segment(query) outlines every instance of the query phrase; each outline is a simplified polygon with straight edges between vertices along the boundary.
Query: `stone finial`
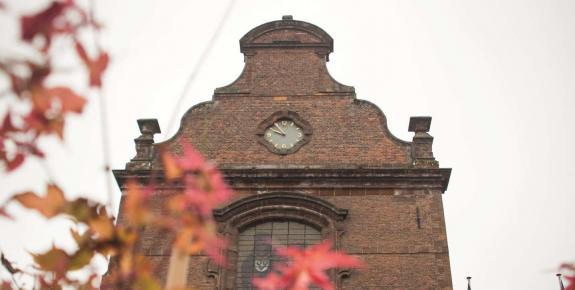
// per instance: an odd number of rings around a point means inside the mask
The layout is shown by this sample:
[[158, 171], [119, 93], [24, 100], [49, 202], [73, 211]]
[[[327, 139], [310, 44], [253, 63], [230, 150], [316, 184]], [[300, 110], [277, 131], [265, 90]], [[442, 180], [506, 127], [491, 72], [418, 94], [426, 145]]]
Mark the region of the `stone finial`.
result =
[[153, 139], [153, 135], [156, 134], [161, 133], [161, 131], [157, 119], [138, 119], [137, 121], [140, 131], [143, 135], [141, 136], [148, 135]]
[[136, 150], [136, 155], [131, 161], [127, 163], [126, 168], [128, 170], [142, 170], [151, 169], [152, 165], [152, 161], [154, 154], [154, 135], [161, 132], [157, 119], [139, 119], [137, 121], [141, 134], [140, 136], [134, 139]]
[[415, 133], [412, 143], [412, 150], [413, 166], [417, 168], [436, 168], [439, 166], [433, 155], [432, 149], [433, 137], [429, 133], [432, 118], [427, 116], [420, 116], [416, 117], [411, 117], [408, 130]]
[[282, 20], [293, 20], [293, 16], [291, 15], [284, 15], [283, 17], [282, 15]]
[[412, 117], [410, 118], [409, 127], [409, 132], [429, 132], [432, 118], [428, 116], [420, 116], [416, 117]]

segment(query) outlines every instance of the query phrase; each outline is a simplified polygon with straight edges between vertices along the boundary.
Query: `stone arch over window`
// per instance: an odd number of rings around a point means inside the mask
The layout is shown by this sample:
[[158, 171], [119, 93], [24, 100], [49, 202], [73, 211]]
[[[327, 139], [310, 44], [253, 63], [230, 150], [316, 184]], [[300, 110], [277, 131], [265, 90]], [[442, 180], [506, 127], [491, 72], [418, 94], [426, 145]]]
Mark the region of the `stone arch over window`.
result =
[[[227, 238], [230, 244], [226, 254], [229, 263], [228, 268], [220, 268], [210, 263], [208, 270], [209, 275], [217, 281], [217, 289], [224, 290], [237, 289], [238, 276], [239, 270], [240, 239], [250, 239], [246, 236], [252, 229], [257, 230], [258, 226], [266, 228], [276, 226], [281, 228], [292, 225], [292, 228], [303, 228], [304, 233], [309, 229], [311, 242], [313, 233], [318, 233], [321, 240], [329, 239], [334, 242], [335, 249], [339, 248], [339, 238], [343, 231], [343, 222], [348, 214], [348, 210], [339, 208], [328, 202], [317, 197], [305, 194], [292, 192], [272, 192], [249, 196], [232, 203], [224, 208], [214, 210], [214, 216], [219, 226], [219, 232]], [[340, 273], [331, 273], [333, 280], [340, 284], [335, 277], [341, 277]], [[345, 272], [345, 269], [339, 272]]]

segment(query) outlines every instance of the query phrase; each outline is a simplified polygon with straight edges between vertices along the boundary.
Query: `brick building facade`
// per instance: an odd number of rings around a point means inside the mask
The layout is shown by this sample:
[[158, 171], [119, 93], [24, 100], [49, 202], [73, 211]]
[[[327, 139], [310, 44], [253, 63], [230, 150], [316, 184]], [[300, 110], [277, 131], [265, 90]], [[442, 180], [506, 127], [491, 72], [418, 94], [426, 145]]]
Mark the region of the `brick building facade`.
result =
[[[216, 162], [237, 194], [232, 202], [214, 212], [220, 231], [232, 243], [226, 255], [231, 262], [230, 268], [219, 268], [202, 255], [192, 257], [189, 276], [196, 289], [250, 289], [244, 282], [252, 276], [268, 271], [269, 256], [257, 245], [262, 236], [283, 239], [289, 244], [307, 245], [322, 239], [331, 239], [339, 250], [362, 257], [368, 268], [361, 271], [339, 270], [330, 274], [339, 289], [452, 289], [448, 250], [441, 194], [446, 190], [451, 170], [439, 167], [432, 153], [433, 138], [428, 133], [431, 121], [430, 117], [411, 117], [408, 130], [414, 133], [413, 141], [407, 142], [394, 137], [387, 127], [386, 118], [380, 109], [370, 102], [357, 99], [353, 88], [339, 83], [328, 74], [326, 64], [333, 49], [333, 39], [320, 27], [285, 16], [282, 20], [267, 23], [250, 30], [239, 42], [245, 60], [245, 69], [231, 85], [215, 89], [213, 100], [195, 105], [184, 114], [179, 130], [171, 139], [155, 144], [152, 136], [160, 131], [155, 119], [138, 120], [142, 135], [135, 140], [137, 153], [124, 170], [115, 170], [114, 174], [123, 190], [126, 179], [161, 176], [162, 166], [158, 155], [159, 149], [181, 153], [180, 141], [190, 142], [208, 158]], [[142, 252], [166, 271], [170, 253], [170, 238], [145, 230], [140, 243]], [[160, 183], [156, 200], [162, 203], [162, 196], [176, 190]]]

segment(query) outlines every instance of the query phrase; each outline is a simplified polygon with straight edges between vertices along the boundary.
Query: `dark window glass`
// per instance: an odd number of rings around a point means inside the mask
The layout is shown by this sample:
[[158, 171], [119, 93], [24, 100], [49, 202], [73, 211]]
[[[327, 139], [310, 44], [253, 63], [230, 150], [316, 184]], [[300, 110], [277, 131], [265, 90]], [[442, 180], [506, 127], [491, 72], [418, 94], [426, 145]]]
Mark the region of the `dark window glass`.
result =
[[246, 229], [240, 233], [238, 241], [238, 258], [236, 284], [236, 289], [241, 290], [250, 290], [255, 289], [252, 285], [251, 281], [253, 277], [259, 277], [266, 276], [270, 271], [274, 263], [283, 262], [281, 257], [276, 256], [272, 248], [275, 246], [293, 246], [306, 247], [320, 242], [321, 238], [320, 232], [314, 228], [304, 224], [286, 221], [282, 222], [266, 222]]

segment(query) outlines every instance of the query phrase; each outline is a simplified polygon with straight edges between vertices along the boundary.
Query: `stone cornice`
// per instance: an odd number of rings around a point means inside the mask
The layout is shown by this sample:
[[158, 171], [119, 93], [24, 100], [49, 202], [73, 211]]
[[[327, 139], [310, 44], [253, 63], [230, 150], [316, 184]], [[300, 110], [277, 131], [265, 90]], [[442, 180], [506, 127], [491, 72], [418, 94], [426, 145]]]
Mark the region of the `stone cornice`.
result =
[[[236, 167], [238, 168], [221, 168], [226, 180], [235, 189], [248, 188], [260, 188], [266, 190], [277, 188], [317, 188], [328, 187], [351, 188], [378, 188], [401, 189], [432, 190], [440, 190], [444, 193], [447, 188], [451, 172], [451, 168], [252, 168]], [[124, 183], [129, 179], [136, 179], [143, 183], [153, 181], [158, 188], [167, 187], [172, 188], [180, 186], [176, 184], [165, 185], [163, 181], [163, 170], [113, 170], [114, 175], [120, 187], [124, 189]]]
[[[319, 52], [326, 55], [333, 51], [333, 40], [329, 34], [319, 27], [307, 22], [295, 20], [290, 16], [284, 16], [281, 20], [273, 21], [260, 25], [246, 33], [240, 40], [240, 50], [244, 53], [249, 53], [251, 50], [265, 48], [304, 48], [308, 47], [313, 48], [322, 48], [326, 51]], [[304, 43], [297, 41], [277, 41], [269, 43], [256, 43], [255, 41], [258, 37], [276, 30], [285, 30], [300, 31], [314, 36], [319, 40], [318, 42]]]

